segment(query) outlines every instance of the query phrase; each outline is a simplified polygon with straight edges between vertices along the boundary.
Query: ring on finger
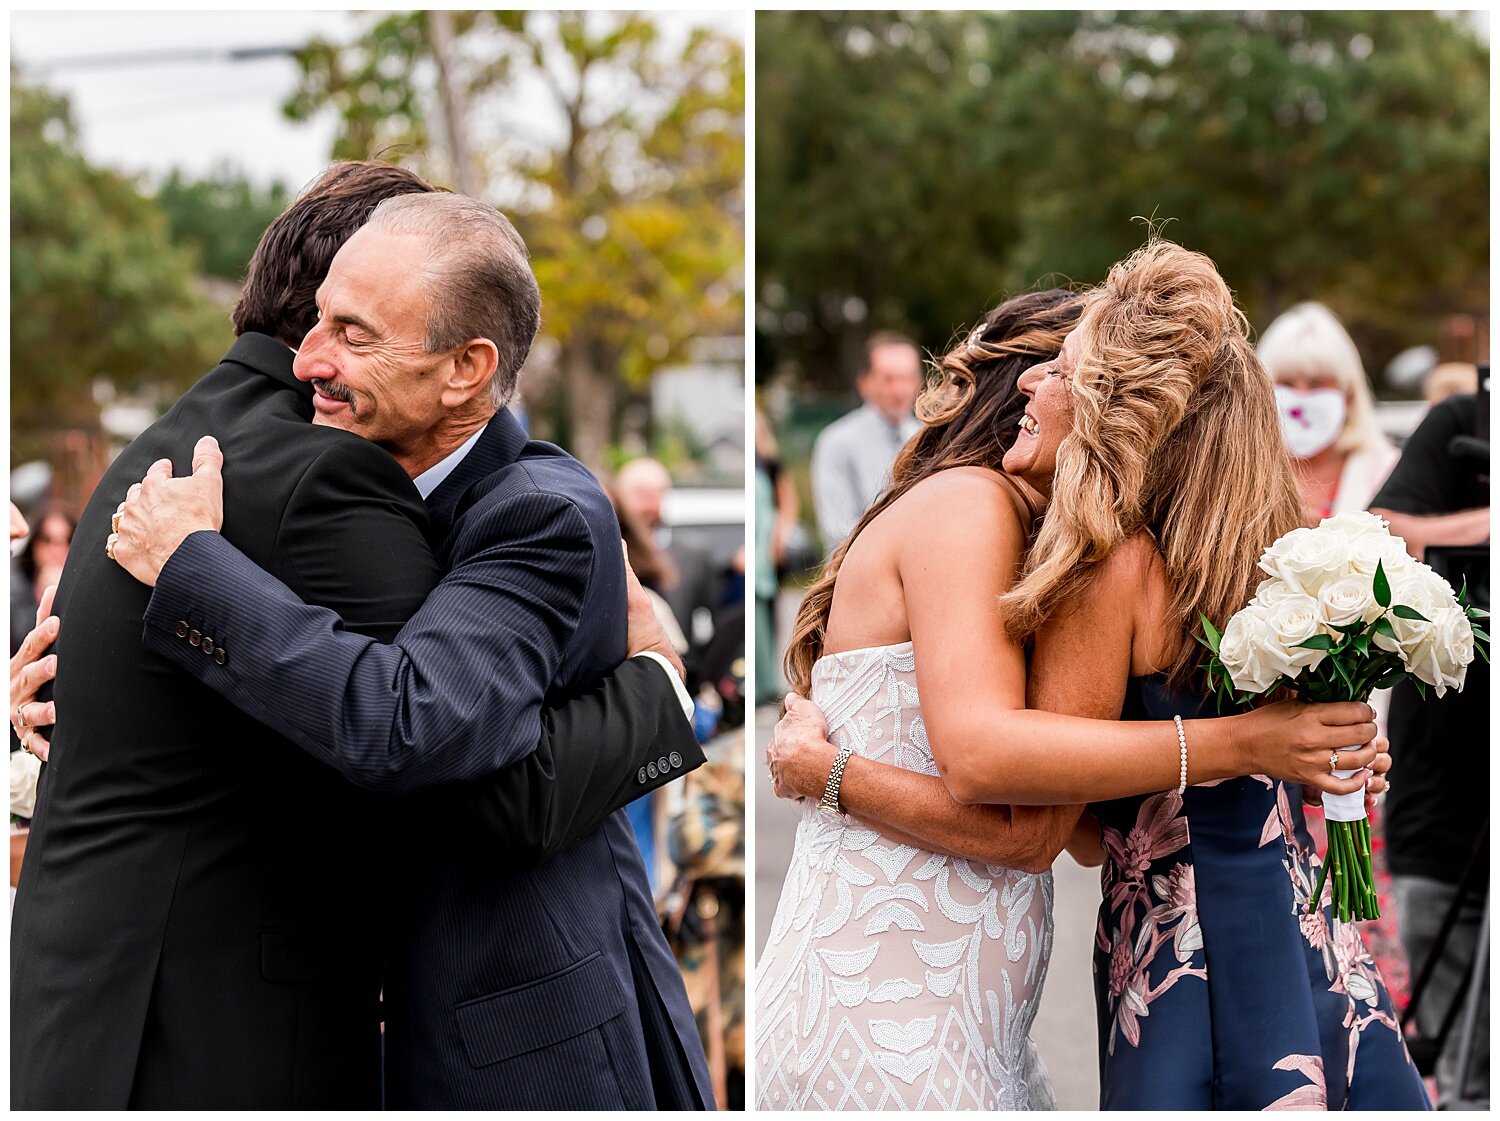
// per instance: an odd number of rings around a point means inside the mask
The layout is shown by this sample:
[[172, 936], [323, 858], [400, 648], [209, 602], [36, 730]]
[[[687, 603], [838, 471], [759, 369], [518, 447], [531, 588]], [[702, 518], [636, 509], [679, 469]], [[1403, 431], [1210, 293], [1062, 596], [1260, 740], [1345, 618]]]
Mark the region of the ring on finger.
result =
[[1336, 751], [1330, 753], [1329, 764], [1330, 771], [1337, 771], [1339, 764], [1339, 753]]
[[22, 727], [28, 726], [23, 714], [23, 709], [26, 702], [21, 702], [16, 705], [13, 715], [14, 722], [18, 729]]
[[34, 754], [30, 745], [30, 741], [35, 734], [35, 729], [28, 729], [25, 735], [20, 738], [20, 745], [23, 750], [29, 754]]
[[123, 516], [123, 509], [119, 509], [112, 514], [111, 519], [111, 529], [112, 533], [119, 533], [120, 523]]
[[107, 537], [105, 549], [106, 555], [112, 562], [115, 559], [114, 552], [119, 537], [118, 533], [113, 532]]

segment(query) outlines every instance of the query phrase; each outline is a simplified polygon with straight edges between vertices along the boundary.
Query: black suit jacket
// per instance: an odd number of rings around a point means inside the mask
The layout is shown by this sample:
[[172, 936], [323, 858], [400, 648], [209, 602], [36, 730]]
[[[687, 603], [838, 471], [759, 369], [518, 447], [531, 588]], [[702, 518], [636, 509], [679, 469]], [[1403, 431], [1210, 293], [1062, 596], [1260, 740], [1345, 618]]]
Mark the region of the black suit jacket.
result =
[[[638, 850], [624, 816], [618, 813], [539, 866], [522, 871], [501, 868], [453, 827], [452, 786], [530, 753], [541, 703], [584, 690], [623, 656], [626, 634], [623, 557], [612, 506], [586, 468], [554, 446], [530, 441], [503, 410], [429, 501], [446, 572], [421, 609], [389, 644], [346, 633], [333, 613], [310, 605], [217, 534], [191, 534], [163, 569], [146, 616], [147, 644], [355, 780], [374, 789], [430, 789], [421, 823], [412, 831], [411, 898], [387, 983], [388, 1103], [403, 1108], [709, 1108], [713, 1102], [702, 1049], [677, 966], [661, 934]], [[197, 656], [177, 634], [185, 627], [212, 633], [232, 651], [226, 666]], [[687, 769], [681, 753], [665, 746], [632, 777], [640, 786]], [[292, 706], [287, 703], [308, 665], [331, 683]]]
[[[195, 439], [213, 433], [226, 451], [224, 536], [310, 599], [337, 609], [350, 628], [388, 639], [421, 603], [438, 578], [425, 510], [409, 480], [385, 452], [348, 433], [312, 425], [308, 390], [291, 375], [290, 351], [274, 339], [246, 334], [221, 364], [121, 455], [102, 481], [83, 516], [59, 591], [59, 716], [12, 918], [12, 1024], [13, 1107], [374, 1107], [380, 1102], [377, 1001], [392, 839], [400, 844], [406, 808], [359, 792], [139, 644], [149, 591], [102, 554], [110, 516], [127, 488], [159, 457], [186, 473]], [[635, 764], [665, 736], [687, 749], [674, 696], [657, 666], [626, 665], [594, 691], [546, 717], [541, 748], [521, 765], [472, 788], [454, 806], [502, 863], [532, 861], [562, 846], [639, 789]], [[235, 651], [199, 634], [191, 648], [198, 659], [227, 664]], [[615, 738], [605, 736], [622, 704], [635, 714]], [[581, 738], [599, 751], [555, 751], [562, 737]]]

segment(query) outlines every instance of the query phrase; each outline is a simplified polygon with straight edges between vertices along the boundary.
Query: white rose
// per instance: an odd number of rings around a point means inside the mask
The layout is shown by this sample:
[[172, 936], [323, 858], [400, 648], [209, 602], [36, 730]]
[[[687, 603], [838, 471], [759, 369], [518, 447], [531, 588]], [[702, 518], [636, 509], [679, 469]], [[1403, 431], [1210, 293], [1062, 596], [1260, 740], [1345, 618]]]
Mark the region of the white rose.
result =
[[1270, 642], [1266, 608], [1251, 604], [1237, 613], [1231, 618], [1222, 635], [1218, 655], [1229, 674], [1237, 691], [1253, 694], [1263, 693], [1275, 683], [1279, 673], [1267, 655]]
[[1301, 596], [1306, 594], [1290, 586], [1283, 580], [1277, 577], [1269, 577], [1258, 585], [1252, 603], [1268, 609], [1286, 598]]
[[1321, 531], [1335, 531], [1341, 533], [1351, 541], [1367, 536], [1389, 536], [1387, 527], [1388, 523], [1377, 515], [1363, 511], [1355, 511], [1338, 514], [1322, 520], [1317, 528]]
[[1266, 617], [1267, 646], [1264, 657], [1277, 673], [1295, 679], [1304, 667], [1317, 666], [1327, 655], [1327, 651], [1298, 648], [1298, 644], [1320, 632], [1320, 602], [1307, 594], [1284, 598], [1268, 609]]
[[1409, 659], [1411, 650], [1427, 636], [1430, 623], [1442, 609], [1456, 606], [1456, 598], [1450, 585], [1427, 565], [1414, 562], [1409, 569], [1398, 574], [1391, 581], [1391, 604], [1410, 607], [1423, 616], [1424, 621], [1404, 619], [1391, 613], [1389, 617], [1396, 636], [1394, 640], [1382, 635], [1375, 635], [1375, 643], [1379, 648], [1392, 652], [1400, 652]]
[[1448, 688], [1462, 690], [1468, 666], [1474, 659], [1474, 641], [1471, 623], [1458, 606], [1444, 606], [1435, 612], [1429, 623], [1409, 623], [1414, 627], [1410, 644], [1402, 643], [1410, 671], [1421, 680], [1434, 687], [1439, 697], [1443, 696]]
[[1324, 583], [1346, 574], [1345, 570], [1350, 554], [1349, 542], [1341, 532], [1323, 531], [1301, 527], [1286, 534], [1265, 551], [1260, 561], [1260, 567], [1269, 575], [1279, 577], [1296, 589], [1315, 596]]
[[1382, 565], [1389, 581], [1409, 571], [1417, 564], [1406, 550], [1403, 539], [1384, 534], [1378, 535], [1368, 534], [1352, 540], [1349, 549], [1348, 567], [1351, 574], [1373, 579], [1378, 565]]
[[1348, 626], [1356, 622], [1370, 622], [1379, 616], [1383, 610], [1375, 600], [1372, 579], [1360, 576], [1347, 576], [1325, 585], [1319, 593], [1318, 600], [1321, 621], [1329, 627]]
[[32, 818], [35, 806], [36, 790], [41, 762], [37, 757], [26, 751], [12, 751], [10, 755], [10, 812], [15, 816]]

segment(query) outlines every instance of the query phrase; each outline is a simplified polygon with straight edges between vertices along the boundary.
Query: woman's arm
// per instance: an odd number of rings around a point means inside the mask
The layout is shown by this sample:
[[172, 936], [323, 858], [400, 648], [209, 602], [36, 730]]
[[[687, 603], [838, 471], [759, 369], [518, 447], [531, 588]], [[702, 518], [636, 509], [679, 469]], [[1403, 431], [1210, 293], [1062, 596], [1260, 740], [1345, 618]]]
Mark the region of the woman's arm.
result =
[[[1177, 786], [1180, 755], [1172, 721], [1117, 722], [1026, 709], [1026, 665], [1022, 651], [994, 627], [996, 595], [1012, 580], [1024, 542], [1018, 513], [979, 488], [991, 484], [977, 472], [953, 471], [929, 480], [906, 497], [912, 509], [902, 532], [898, 567], [911, 626], [917, 676], [929, 740], [945, 786], [958, 801], [1042, 805], [1074, 804], [1154, 792]], [[1329, 774], [1329, 753], [1338, 749], [1343, 767], [1363, 768], [1375, 757], [1370, 706], [1357, 702], [1315, 706], [1291, 700], [1226, 718], [1185, 721], [1190, 783], [1260, 773], [1342, 794], [1363, 788], [1364, 775], [1340, 781]], [[783, 767], [792, 772], [832, 762], [831, 745], [794, 726], [779, 741]]]
[[[1048, 870], [1070, 836], [1081, 807], [1015, 807], [1000, 805], [963, 805], [955, 802], [940, 779], [858, 756], [849, 757], [840, 786], [840, 802], [847, 812], [878, 827], [883, 834], [895, 840], [931, 851], [1032, 872]], [[821, 798], [835, 754], [821, 711], [808, 700], [790, 694], [785, 716], [774, 730], [766, 753], [779, 796]], [[784, 762], [778, 751], [783, 738], [801, 741], [790, 762]]]

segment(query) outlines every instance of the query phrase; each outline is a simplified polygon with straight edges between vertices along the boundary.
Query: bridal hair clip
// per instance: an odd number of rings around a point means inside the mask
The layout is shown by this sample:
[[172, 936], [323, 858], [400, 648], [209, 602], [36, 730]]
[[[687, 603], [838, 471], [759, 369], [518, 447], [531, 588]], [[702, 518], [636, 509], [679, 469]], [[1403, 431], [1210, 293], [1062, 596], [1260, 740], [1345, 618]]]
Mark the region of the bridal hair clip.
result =
[[1180, 768], [1179, 785], [1176, 793], [1180, 796], [1185, 793], [1187, 782], [1187, 749], [1184, 726], [1180, 715], [1173, 715], [1175, 725], [1180, 748]]
[[972, 350], [980, 343], [987, 328], [987, 324], [982, 322], [975, 327], [966, 340], [964, 347], [967, 350]]

